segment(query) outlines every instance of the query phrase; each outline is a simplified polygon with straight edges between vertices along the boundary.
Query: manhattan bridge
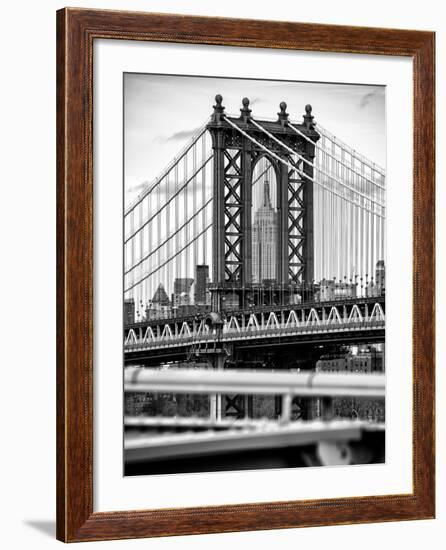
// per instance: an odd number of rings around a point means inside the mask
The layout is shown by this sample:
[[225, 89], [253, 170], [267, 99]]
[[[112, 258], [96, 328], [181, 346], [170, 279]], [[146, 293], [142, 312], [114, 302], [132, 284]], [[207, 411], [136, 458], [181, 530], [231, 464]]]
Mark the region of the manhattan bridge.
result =
[[[317, 442], [357, 439], [364, 436], [364, 420], [376, 429], [384, 424], [383, 406], [375, 406], [384, 396], [385, 288], [385, 170], [344, 143], [314, 119], [311, 106], [307, 104], [302, 120], [292, 119], [283, 101], [275, 118], [255, 117], [247, 97], [243, 99], [239, 115], [228, 115], [221, 96], [216, 96], [212, 115], [156, 179], [126, 208], [124, 226], [124, 357], [126, 394], [136, 396], [158, 391], [166, 395], [196, 393], [209, 399], [205, 417], [146, 416], [126, 411], [125, 430], [138, 430], [138, 437], [128, 439], [125, 452], [134, 459], [166, 458], [179, 440], [181, 453], [193, 455], [210, 444], [209, 454], [238, 449], [289, 446], [290, 436], [302, 446]], [[143, 435], [145, 430], [159, 427], [179, 431], [187, 428], [186, 435], [168, 437], [168, 445]], [[257, 410], [260, 395], [275, 394], [268, 423]], [[346, 400], [349, 413], [339, 426], [335, 420], [345, 416]]]

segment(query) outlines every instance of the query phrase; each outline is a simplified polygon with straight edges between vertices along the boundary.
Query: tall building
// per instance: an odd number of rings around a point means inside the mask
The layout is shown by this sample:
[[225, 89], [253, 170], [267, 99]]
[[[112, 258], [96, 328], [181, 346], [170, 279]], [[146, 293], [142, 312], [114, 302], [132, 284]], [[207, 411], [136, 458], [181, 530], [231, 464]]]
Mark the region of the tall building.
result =
[[346, 353], [332, 354], [323, 355], [316, 363], [315, 372], [359, 372], [364, 373], [379, 372], [383, 371], [383, 352], [378, 350], [373, 346], [366, 346], [361, 348], [351, 349]]
[[135, 320], [135, 304], [134, 299], [125, 299], [124, 302], [124, 325], [134, 324]]
[[189, 294], [194, 280], [193, 278], [175, 278], [174, 283], [174, 295], [180, 295], [183, 293]]
[[272, 280], [276, 280], [277, 274], [277, 250], [278, 228], [277, 213], [271, 203], [269, 182], [265, 179], [262, 205], [255, 213], [252, 228], [252, 276], [253, 282], [261, 283], [265, 279]]
[[385, 265], [384, 260], [379, 260], [376, 265], [375, 277], [375, 281], [378, 286], [383, 293], [385, 289]]
[[317, 298], [321, 301], [328, 301], [343, 298], [351, 298], [356, 297], [356, 284], [351, 282], [337, 282], [332, 279], [322, 279], [320, 282], [320, 289], [317, 294]]
[[157, 288], [150, 303], [145, 311], [146, 318], [149, 319], [163, 318], [171, 311], [172, 307], [171, 301], [169, 299], [165, 289], [162, 283], [160, 283]]
[[383, 260], [379, 260], [376, 264], [375, 275], [375, 280], [370, 282], [367, 287], [366, 292], [366, 296], [372, 297], [381, 296], [385, 294], [385, 264]]
[[152, 299], [152, 303], [157, 305], [164, 306], [169, 306], [170, 302], [168, 296], [162, 283], [161, 282], [158, 286]]
[[190, 278], [176, 278], [174, 281], [174, 289], [172, 301], [172, 304], [175, 309], [185, 306], [190, 306], [193, 302], [192, 290], [194, 279]]
[[209, 280], [209, 266], [204, 264], [196, 266], [195, 289], [195, 305], [206, 305], [210, 303]]
[[[316, 372], [342, 372], [368, 373], [385, 372], [384, 359], [384, 344], [372, 344], [374, 345], [359, 347], [351, 345], [349, 351], [345, 352], [322, 355], [316, 363], [315, 368]], [[385, 400], [381, 398], [333, 397], [333, 409], [335, 418], [357, 418], [377, 422], [383, 422], [385, 419]], [[317, 411], [316, 416], [321, 416], [320, 399], [317, 399], [316, 404]]]

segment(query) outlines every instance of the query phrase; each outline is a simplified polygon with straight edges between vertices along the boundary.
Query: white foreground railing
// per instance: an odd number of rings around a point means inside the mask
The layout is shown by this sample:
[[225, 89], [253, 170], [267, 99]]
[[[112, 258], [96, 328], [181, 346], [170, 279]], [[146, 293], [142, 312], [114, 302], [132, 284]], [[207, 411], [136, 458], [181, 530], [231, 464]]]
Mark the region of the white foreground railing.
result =
[[338, 396], [350, 396], [374, 398], [384, 397], [385, 387], [385, 376], [381, 374], [309, 372], [294, 373], [279, 371], [272, 371], [268, 372], [257, 370], [250, 371], [244, 370], [225, 370], [197, 369], [189, 370], [172, 368], [168, 369], [149, 369], [137, 367], [129, 367], [125, 369], [125, 392], [157, 392], [190, 393], [264, 394], [337, 397]]

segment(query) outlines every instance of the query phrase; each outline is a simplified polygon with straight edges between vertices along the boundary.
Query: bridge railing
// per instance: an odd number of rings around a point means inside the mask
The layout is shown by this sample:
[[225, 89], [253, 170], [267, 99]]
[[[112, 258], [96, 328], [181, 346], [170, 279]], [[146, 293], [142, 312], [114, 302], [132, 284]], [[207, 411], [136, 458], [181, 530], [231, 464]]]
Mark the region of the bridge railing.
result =
[[180, 369], [176, 368], [160, 369], [137, 367], [126, 367], [124, 374], [124, 392], [145, 392], [193, 393], [204, 394], [216, 393], [239, 394], [273, 394], [285, 396], [327, 396], [331, 397], [350, 396], [373, 398], [384, 397], [385, 385], [385, 374], [305, 372], [293, 373], [280, 371], [244, 370]]
[[[181, 433], [153, 434], [148, 433], [127, 434], [124, 441], [126, 463], [235, 451], [316, 444], [325, 441], [340, 441], [359, 440], [364, 430], [383, 430], [385, 425], [373, 425], [365, 421], [335, 419], [329, 414], [333, 397], [360, 397], [372, 399], [382, 399], [385, 395], [385, 374], [333, 373], [312, 372], [294, 373], [279, 371], [214, 370], [206, 369], [149, 369], [138, 367], [126, 367], [124, 375], [125, 393], [171, 393], [263, 395], [268, 394], [281, 396], [282, 402], [280, 421], [255, 420], [246, 418], [238, 420], [203, 418], [182, 418], [125, 417], [125, 426], [130, 429], [171, 428], [185, 428], [189, 430]], [[311, 421], [291, 421], [292, 401], [294, 396], [321, 398], [324, 406], [322, 417]], [[194, 428], [206, 428], [204, 432], [190, 432]]]

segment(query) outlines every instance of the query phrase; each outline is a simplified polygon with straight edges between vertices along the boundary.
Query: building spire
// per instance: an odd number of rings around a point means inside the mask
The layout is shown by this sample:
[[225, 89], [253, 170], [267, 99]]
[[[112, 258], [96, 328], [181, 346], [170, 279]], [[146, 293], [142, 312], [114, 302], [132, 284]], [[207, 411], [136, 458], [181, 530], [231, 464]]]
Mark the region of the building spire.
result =
[[266, 180], [264, 182], [264, 194], [263, 207], [267, 207], [271, 209], [272, 208], [270, 196], [270, 191], [269, 182], [270, 181]]

